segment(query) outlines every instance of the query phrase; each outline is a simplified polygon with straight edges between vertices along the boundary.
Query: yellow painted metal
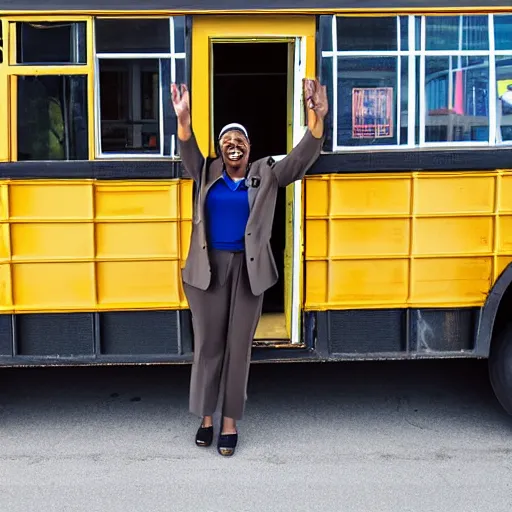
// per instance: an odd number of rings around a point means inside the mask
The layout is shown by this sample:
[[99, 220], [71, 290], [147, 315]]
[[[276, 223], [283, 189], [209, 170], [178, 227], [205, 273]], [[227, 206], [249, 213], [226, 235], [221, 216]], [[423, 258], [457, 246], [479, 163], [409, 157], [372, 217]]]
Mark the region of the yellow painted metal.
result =
[[274, 41], [280, 40], [285, 41], [290, 38], [301, 37], [306, 38], [306, 74], [313, 78], [315, 74], [315, 36], [316, 24], [314, 16], [305, 17], [301, 16], [272, 17], [264, 16], [195, 16], [193, 21], [192, 70], [192, 121], [199, 146], [203, 153], [213, 155], [214, 151], [211, 121], [211, 50], [213, 42], [230, 39], [260, 41], [266, 39]]
[[8, 57], [9, 55], [8, 64], [12, 65], [16, 64], [17, 52], [16, 36], [15, 23], [11, 21], [7, 20], [8, 26], [8, 32], [6, 36], [8, 36], [9, 44], [9, 48]]
[[6, 20], [0, 18], [0, 33], [1, 37], [0, 46], [0, 51], [1, 55], [0, 62], [0, 161], [9, 161], [9, 152], [10, 148], [9, 141], [10, 137], [9, 120], [9, 85], [7, 73], [8, 54], [9, 50], [8, 37], [8, 24]]
[[56, 75], [87, 75], [88, 71], [88, 66], [84, 65], [76, 65], [52, 66], [35, 65], [37, 66], [25, 65], [21, 66], [15, 65], [17, 66], [8, 66], [7, 71], [9, 75], [25, 76]]
[[62, 66], [8, 66], [7, 71], [8, 75], [27, 76], [54, 75], [87, 75], [88, 71], [88, 66], [81, 64], [82, 65]]
[[[306, 178], [305, 301], [309, 310], [396, 307], [461, 307], [482, 305], [494, 281], [512, 260], [512, 170], [476, 173], [418, 173], [314, 176]], [[192, 219], [192, 183], [188, 180], [107, 183], [90, 180], [57, 180], [53, 181], [3, 181], [0, 185], [0, 312], [27, 312], [170, 308], [175, 309], [188, 307], [181, 284], [180, 270], [186, 260]]]
[[492, 285], [512, 259], [512, 171], [497, 170], [488, 172], [415, 172], [395, 174], [348, 174], [308, 177], [305, 182], [306, 220], [306, 242], [305, 251], [306, 267], [305, 308], [311, 310], [404, 307], [458, 307], [482, 305]]
[[29, 22], [33, 23], [40, 22], [50, 22], [54, 21], [59, 22], [74, 22], [87, 21], [91, 19], [91, 14], [88, 12], [81, 12], [72, 10], [74, 11], [59, 13], [55, 11], [41, 11], [45, 14], [39, 14], [35, 11], [24, 11], [23, 13], [9, 14], [9, 12], [5, 11], [6, 19], [10, 22]]
[[181, 268], [186, 258], [192, 215], [192, 187], [189, 180], [118, 182], [100, 182], [93, 180], [57, 180], [23, 181], [0, 181], [0, 312], [35, 312], [157, 309], [175, 309], [187, 307], [181, 283]]
[[[275, 42], [288, 43], [288, 119], [287, 132], [288, 150], [292, 149], [293, 133], [293, 111], [295, 104], [293, 96], [295, 53], [295, 43], [298, 38], [305, 42], [305, 71], [307, 76], [315, 77], [315, 41], [316, 21], [314, 17], [289, 16], [285, 17], [251, 16], [205, 16], [194, 17], [193, 28], [192, 65], [192, 112], [194, 131], [203, 154], [215, 155], [213, 124], [213, 108], [212, 104], [213, 70], [212, 59], [214, 43], [219, 44], [230, 42], [266, 42], [270, 44]], [[286, 193], [286, 237], [284, 265], [284, 286], [285, 292], [284, 301], [286, 329], [291, 336], [292, 285], [293, 277], [293, 187], [289, 187]]]

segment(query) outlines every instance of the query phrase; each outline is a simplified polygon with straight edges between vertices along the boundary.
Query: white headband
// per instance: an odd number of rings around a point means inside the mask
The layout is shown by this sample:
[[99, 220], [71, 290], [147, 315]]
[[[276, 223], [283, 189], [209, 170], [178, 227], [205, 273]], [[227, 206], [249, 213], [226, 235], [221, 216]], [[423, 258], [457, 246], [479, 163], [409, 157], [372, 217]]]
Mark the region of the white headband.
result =
[[232, 123], [225, 125], [221, 130], [218, 137], [219, 141], [223, 135], [228, 132], [234, 130], [242, 132], [249, 141], [248, 133], [244, 126], [240, 124], [236, 123]]

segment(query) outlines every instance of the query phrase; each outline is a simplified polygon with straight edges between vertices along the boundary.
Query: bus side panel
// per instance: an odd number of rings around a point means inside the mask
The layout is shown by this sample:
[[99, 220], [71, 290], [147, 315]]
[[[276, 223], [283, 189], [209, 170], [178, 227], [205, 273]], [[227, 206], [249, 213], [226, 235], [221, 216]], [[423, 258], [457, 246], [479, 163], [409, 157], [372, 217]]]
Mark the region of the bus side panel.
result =
[[4, 358], [11, 358], [13, 354], [13, 316], [10, 314], [0, 314], [0, 361]]
[[[61, 166], [34, 165], [47, 179], [3, 180], [0, 184], [0, 312], [0, 364], [34, 364], [121, 361], [145, 362], [188, 359], [192, 349], [188, 311], [181, 284], [181, 268], [187, 256], [191, 225], [192, 180], [96, 180], [95, 176], [114, 177], [115, 164], [109, 163], [99, 167], [88, 166], [82, 179], [50, 179], [47, 175], [58, 174]], [[13, 173], [14, 167], [22, 167], [30, 174], [29, 166], [22, 164], [2, 164], [6, 173]]]
[[345, 359], [356, 358], [367, 359], [396, 357], [401, 358], [453, 355], [471, 355], [474, 348], [480, 308], [456, 308], [452, 309], [401, 309], [355, 310], [316, 312], [317, 329], [316, 347], [327, 349], [327, 359]]
[[305, 310], [393, 309], [398, 308], [458, 308], [481, 307], [490, 289], [510, 260], [509, 245], [510, 206], [512, 197], [512, 171], [471, 171], [331, 174], [307, 177], [305, 181], [305, 257], [306, 263]]
[[131, 363], [174, 362], [186, 362], [192, 358], [192, 342], [189, 311], [136, 311], [93, 313], [56, 313], [8, 314], [0, 315], [0, 366], [18, 365]]
[[[192, 361], [193, 341], [190, 311], [145, 311], [90, 313], [8, 314], [0, 315], [0, 366], [105, 364], [188, 363]], [[291, 360], [311, 361], [326, 360], [336, 361], [345, 360], [406, 359], [418, 358], [474, 357], [475, 335], [480, 314], [479, 308], [444, 310], [397, 310], [358, 310], [309, 312], [305, 314], [303, 326], [305, 346], [291, 349], [260, 347], [253, 348], [253, 361], [277, 362]]]

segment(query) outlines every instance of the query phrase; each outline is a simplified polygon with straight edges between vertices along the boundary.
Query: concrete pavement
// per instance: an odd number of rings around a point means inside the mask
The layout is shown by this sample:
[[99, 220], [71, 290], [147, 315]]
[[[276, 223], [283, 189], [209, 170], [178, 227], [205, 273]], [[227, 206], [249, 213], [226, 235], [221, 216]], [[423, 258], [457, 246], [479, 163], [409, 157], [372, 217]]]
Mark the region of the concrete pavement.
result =
[[164, 366], [142, 367], [0, 369], [0, 512], [92, 512], [229, 511], [457, 512], [509, 512], [512, 508], [512, 421], [500, 408], [489, 385], [485, 361], [402, 362], [253, 365], [246, 418], [240, 425], [240, 446], [232, 459], [218, 457], [214, 447], [200, 450], [192, 443], [198, 421], [187, 413], [189, 367]]

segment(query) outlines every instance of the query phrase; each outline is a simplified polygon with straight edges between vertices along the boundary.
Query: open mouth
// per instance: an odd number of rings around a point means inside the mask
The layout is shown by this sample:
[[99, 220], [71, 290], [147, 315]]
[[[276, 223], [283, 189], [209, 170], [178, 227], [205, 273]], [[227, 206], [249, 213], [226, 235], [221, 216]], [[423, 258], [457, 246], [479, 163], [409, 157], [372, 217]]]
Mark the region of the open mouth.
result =
[[238, 161], [242, 159], [244, 154], [241, 150], [235, 148], [233, 149], [229, 149], [227, 152], [227, 156], [230, 161], [234, 161], [234, 162]]

